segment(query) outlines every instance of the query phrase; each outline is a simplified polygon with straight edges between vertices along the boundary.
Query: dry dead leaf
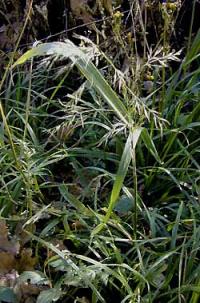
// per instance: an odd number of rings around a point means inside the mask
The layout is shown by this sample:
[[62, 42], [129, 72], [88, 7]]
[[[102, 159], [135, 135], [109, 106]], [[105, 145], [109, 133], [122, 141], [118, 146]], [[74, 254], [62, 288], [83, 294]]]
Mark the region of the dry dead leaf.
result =
[[20, 246], [17, 240], [13, 238], [14, 239], [10, 240], [8, 238], [8, 229], [6, 224], [4, 220], [0, 220], [0, 252], [7, 252], [9, 256], [9, 254], [10, 254], [14, 256], [19, 253], [19, 250]]
[[82, 20], [84, 24], [86, 24], [90, 23], [94, 21], [94, 19], [92, 15], [92, 11], [89, 7], [87, 3], [89, 2], [86, 0], [70, 0], [70, 5], [72, 12], [78, 19]]
[[27, 301], [34, 299], [32, 296], [38, 296], [41, 290], [39, 286], [23, 282], [24, 283], [17, 283], [14, 289], [14, 291], [17, 297], [18, 301], [19, 302], [23, 303], [28, 302], [36, 302], [34, 301]]
[[6, 224], [4, 220], [0, 220], [0, 242], [2, 238], [2, 240], [7, 240], [8, 236], [8, 229]]
[[14, 269], [16, 264], [16, 261], [14, 255], [10, 253], [6, 252], [0, 252], [0, 274], [4, 274], [8, 273]]
[[30, 248], [23, 248], [19, 257], [17, 260], [16, 264], [16, 268], [19, 273], [25, 271], [29, 271], [33, 270], [37, 262], [37, 258], [36, 257], [32, 257], [32, 249]]

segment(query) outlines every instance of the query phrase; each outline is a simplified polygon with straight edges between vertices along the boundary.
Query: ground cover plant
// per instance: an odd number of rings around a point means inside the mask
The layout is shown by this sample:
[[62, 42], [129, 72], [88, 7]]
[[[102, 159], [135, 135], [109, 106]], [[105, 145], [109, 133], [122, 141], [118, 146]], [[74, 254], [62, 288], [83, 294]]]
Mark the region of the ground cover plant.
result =
[[[27, 36], [30, 40], [40, 26], [34, 22], [33, 14], [40, 15], [44, 33], [50, 29], [53, 34], [59, 30], [52, 21], [50, 11], [53, 1], [42, 4], [32, 1], [19, 2], [12, 20], [18, 20], [19, 34], [16, 38], [14, 52], [8, 52], [3, 48], [11, 47], [12, 39], [7, 39], [7, 32], [13, 28], [8, 16], [2, 38], [2, 77], [0, 89], [1, 102], [0, 107], [1, 120], [0, 129], [0, 208], [1, 212], [0, 227], [0, 302], [80, 302], [85, 303], [108, 302], [184, 302], [199, 303], [200, 289], [199, 242], [200, 238], [200, 176], [199, 153], [200, 109], [199, 100], [200, 70], [199, 66], [200, 38], [196, 19], [197, 1], [154, 1], [68, 1], [66, 5], [69, 19], [74, 31], [56, 41], [56, 37], [35, 43], [27, 52], [19, 53], [20, 45]], [[14, 2], [2, 1], [2, 20]], [[190, 14], [188, 28], [178, 27], [189, 9]], [[25, 13], [24, 22], [20, 20], [22, 6]], [[49, 13], [46, 19], [44, 6]], [[58, 17], [63, 8], [60, 4]]]

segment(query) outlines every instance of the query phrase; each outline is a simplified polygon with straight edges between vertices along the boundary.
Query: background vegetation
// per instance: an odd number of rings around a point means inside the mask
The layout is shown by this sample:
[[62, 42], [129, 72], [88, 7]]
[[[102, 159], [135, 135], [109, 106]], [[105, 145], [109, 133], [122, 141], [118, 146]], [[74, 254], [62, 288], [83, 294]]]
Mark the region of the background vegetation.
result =
[[[51, 1], [3, 1], [0, 6], [1, 77], [0, 94], [1, 98], [0, 151], [0, 302], [80, 302], [85, 303], [108, 302], [168, 302], [199, 303], [200, 287], [199, 243], [200, 237], [200, 167], [199, 160], [200, 102], [200, 69], [199, 65], [200, 39], [198, 11], [200, 5], [198, 1], [99, 1]], [[33, 44], [34, 39], [41, 40]]]

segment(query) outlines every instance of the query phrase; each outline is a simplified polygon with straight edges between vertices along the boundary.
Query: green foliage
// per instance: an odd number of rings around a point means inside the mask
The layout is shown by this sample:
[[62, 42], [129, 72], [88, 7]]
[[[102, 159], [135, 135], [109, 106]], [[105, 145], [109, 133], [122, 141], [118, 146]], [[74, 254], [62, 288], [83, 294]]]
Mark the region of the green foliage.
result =
[[[1, 216], [6, 219], [10, 230], [19, 240], [32, 248], [38, 260], [37, 269], [23, 272], [14, 281], [15, 286], [2, 285], [0, 292], [0, 299], [15, 303], [15, 295], [23, 297], [25, 293], [16, 291], [16, 285], [20, 285], [37, 303], [61, 301], [66, 302], [110, 302], [117, 297], [118, 302], [198, 302], [200, 296], [199, 253], [200, 230], [199, 225], [200, 218], [199, 201], [200, 194], [199, 137], [199, 82], [200, 70], [198, 66], [200, 44], [198, 33], [179, 68], [171, 76], [165, 64], [167, 54], [160, 58], [159, 52], [153, 62], [144, 56], [147, 60], [142, 67], [141, 75], [149, 65], [153, 70], [155, 61], [163, 63], [162, 67], [157, 63], [159, 77], [163, 75], [161, 84], [154, 81], [152, 90], [144, 94], [136, 80], [139, 89], [135, 90], [123, 74], [87, 39], [81, 38], [89, 46], [77, 47], [71, 41], [40, 44], [30, 50], [17, 60], [12, 71], [12, 77], [7, 77], [6, 90], [1, 92], [0, 164], [1, 174], [0, 202]], [[20, 236], [15, 225], [22, 221], [22, 230], [26, 236]], [[2, 272], [0, 278], [10, 283], [6, 272]], [[106, 66], [102, 69], [93, 63], [96, 59]], [[115, 77], [120, 83], [118, 88], [112, 81]], [[62, 74], [60, 65], [66, 59]], [[0, 247], [6, 237], [1, 236]], [[163, 37], [162, 44], [170, 42]], [[51, 56], [39, 59], [35, 56]], [[30, 63], [18, 66], [30, 59]], [[166, 29], [166, 35], [170, 27], [169, 22]]]

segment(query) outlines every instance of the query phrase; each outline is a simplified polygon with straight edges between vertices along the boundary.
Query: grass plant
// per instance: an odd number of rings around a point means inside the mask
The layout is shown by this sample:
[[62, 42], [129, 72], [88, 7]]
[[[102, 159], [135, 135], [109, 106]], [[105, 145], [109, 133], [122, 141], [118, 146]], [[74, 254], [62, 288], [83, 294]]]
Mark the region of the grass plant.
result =
[[[138, 77], [135, 55], [131, 54], [134, 63], [130, 79], [115, 66], [115, 60], [111, 60], [88, 39], [80, 37], [83, 46], [77, 46], [70, 41], [39, 44], [26, 52], [15, 63], [11, 60], [12, 69], [7, 69], [1, 89], [0, 166], [0, 203], [1, 217], [6, 221], [12, 235], [18, 236], [16, 229], [17, 223], [22, 222], [24, 232], [28, 238], [27, 242], [38, 261], [33, 269], [19, 272], [19, 281], [33, 285], [49, 285], [39, 289], [37, 296], [28, 291], [36, 302], [78, 302], [87, 303], [108, 302], [137, 303], [181, 302], [198, 303], [200, 295], [200, 267], [199, 263], [200, 219], [200, 190], [199, 137], [200, 125], [199, 84], [200, 70], [199, 65], [200, 31], [193, 40], [191, 36], [192, 24], [186, 54], [176, 71], [171, 73], [167, 65], [170, 60], [178, 60], [179, 53], [157, 50], [151, 51], [145, 36], [144, 61], [139, 68], [143, 78], [147, 67], [155, 70], [151, 80], [152, 88], [144, 93], [141, 86], [147, 79]], [[166, 19], [162, 43], [166, 46], [170, 25]], [[19, 295], [15, 288], [2, 285], [0, 289], [0, 301], [3, 291], [10, 289]], [[147, 19], [143, 24], [142, 14], [139, 10], [141, 26], [146, 34]], [[11, 302], [20, 302], [9, 294]], [[20, 236], [21, 250], [25, 240]], [[115, 38], [124, 43], [119, 35]], [[137, 0], [137, 8], [142, 9]], [[158, 74], [157, 81], [155, 75], [156, 70]]]

